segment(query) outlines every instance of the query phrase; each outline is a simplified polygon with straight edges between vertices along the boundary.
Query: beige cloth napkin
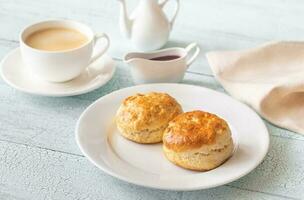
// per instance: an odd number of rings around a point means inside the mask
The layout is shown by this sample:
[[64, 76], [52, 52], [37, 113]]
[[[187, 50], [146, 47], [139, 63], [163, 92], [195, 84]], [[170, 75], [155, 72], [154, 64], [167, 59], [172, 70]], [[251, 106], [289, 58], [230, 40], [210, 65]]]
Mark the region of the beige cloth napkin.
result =
[[252, 49], [241, 51], [233, 51], [211, 52], [207, 53], [207, 59], [217, 80], [222, 84], [226, 91], [236, 98], [244, 102], [252, 107], [266, 119], [275, 124], [281, 127], [289, 129], [296, 132], [304, 134], [304, 42], [274, 42]]

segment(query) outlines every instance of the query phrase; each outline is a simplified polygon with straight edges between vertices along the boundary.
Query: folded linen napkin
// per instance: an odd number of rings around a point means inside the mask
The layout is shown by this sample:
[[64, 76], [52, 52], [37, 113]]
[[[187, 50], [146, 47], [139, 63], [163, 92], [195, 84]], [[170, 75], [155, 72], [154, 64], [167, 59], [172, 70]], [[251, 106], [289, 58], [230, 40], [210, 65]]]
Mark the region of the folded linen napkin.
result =
[[211, 52], [207, 53], [207, 59], [217, 80], [222, 84], [226, 91], [236, 98], [244, 102], [252, 107], [263, 117], [273, 123], [281, 127], [289, 129], [296, 132], [304, 134], [304, 42], [274, 42], [252, 49], [241, 51], [229, 51]]

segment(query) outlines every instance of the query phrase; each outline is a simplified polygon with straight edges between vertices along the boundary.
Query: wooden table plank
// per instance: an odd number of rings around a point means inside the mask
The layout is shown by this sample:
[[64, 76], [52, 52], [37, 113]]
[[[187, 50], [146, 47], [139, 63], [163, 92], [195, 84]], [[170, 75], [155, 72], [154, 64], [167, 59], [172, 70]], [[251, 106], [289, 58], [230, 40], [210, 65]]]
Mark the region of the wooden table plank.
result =
[[301, 140], [283, 139], [279, 137], [271, 136], [270, 150], [266, 158], [261, 165], [260, 165], [252, 172], [248, 175], [233, 183], [231, 185], [243, 188], [246, 188], [254, 191], [258, 191], [296, 198], [299, 199], [304, 199], [304, 166], [303, 168], [304, 159], [303, 155], [304, 151], [303, 141]]
[[[267, 194], [240, 189], [229, 186], [224, 186], [213, 189], [201, 191], [184, 193], [149, 189], [137, 186], [120, 181], [105, 174], [91, 164], [83, 157], [42, 149], [27, 146], [4, 142], [0, 142], [0, 171], [2, 172], [0, 176], [0, 197], [8, 197], [8, 199], [50, 199], [54, 200], [58, 199], [107, 199], [111, 200], [130, 199], [135, 200], [143, 199], [147, 200], [152, 199], [176, 200], [183, 199], [250, 199], [288, 199], [283, 196]], [[299, 195], [297, 193], [292, 196]]]
[[257, 193], [254, 191], [247, 190], [249, 191], [245, 192], [242, 190], [238, 190], [238, 188], [227, 186], [229, 187], [221, 187], [221, 189], [216, 188], [207, 190], [196, 191], [192, 192], [184, 192], [182, 198], [182, 200], [197, 200], [201, 199], [208, 200], [233, 200], [237, 199], [248, 200], [280, 200], [285, 199], [283, 200], [290, 199], [294, 199], [292, 198], [276, 195], [272, 195], [265, 193]]
[[10, 143], [0, 142], [0, 171], [3, 172], [0, 177], [1, 183], [0, 187], [1, 193], [11, 194], [17, 198], [32, 199], [88, 199], [107, 199], [111, 200], [128, 199], [172, 199], [178, 199], [180, 194], [176, 192], [161, 191], [151, 190], [129, 184], [113, 178], [103, 173], [98, 169], [90, 164], [84, 157], [70, 155], [52, 151], [20, 145]]

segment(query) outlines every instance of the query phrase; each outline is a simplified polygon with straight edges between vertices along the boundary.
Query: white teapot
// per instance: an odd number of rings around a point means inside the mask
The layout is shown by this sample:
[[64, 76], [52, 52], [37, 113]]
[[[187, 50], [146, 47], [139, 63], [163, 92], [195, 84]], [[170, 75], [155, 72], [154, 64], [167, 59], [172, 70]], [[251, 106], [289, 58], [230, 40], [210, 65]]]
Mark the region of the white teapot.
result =
[[122, 33], [131, 40], [134, 45], [141, 51], [149, 51], [158, 49], [165, 45], [168, 39], [173, 25], [179, 10], [179, 0], [175, 0], [176, 2], [176, 7], [175, 12], [171, 20], [168, 20], [163, 10], [163, 8], [169, 0], [164, 0], [159, 3], [158, 0], [140, 0], [138, 5], [133, 12], [129, 17], [127, 13], [126, 3], [125, 0], [117, 0], [121, 3], [121, 7], [120, 28]]

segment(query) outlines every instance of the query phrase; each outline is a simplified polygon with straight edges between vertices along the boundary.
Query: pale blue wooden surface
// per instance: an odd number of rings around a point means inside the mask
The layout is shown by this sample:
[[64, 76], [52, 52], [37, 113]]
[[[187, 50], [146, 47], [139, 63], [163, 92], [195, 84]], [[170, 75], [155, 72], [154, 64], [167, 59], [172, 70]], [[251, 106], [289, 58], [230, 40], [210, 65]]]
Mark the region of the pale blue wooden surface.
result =
[[[129, 72], [128, 67], [121, 62], [121, 58], [124, 53], [132, 49], [127, 41], [120, 36], [118, 29], [118, 3], [114, 0], [94, 0], [89, 1], [77, 0], [34, 0], [0, 0], [0, 58], [18, 45], [18, 34], [24, 26], [35, 21], [51, 18], [66, 18], [78, 20], [87, 23], [96, 31], [104, 31], [110, 35], [112, 42], [110, 53], [118, 63], [118, 68], [113, 80], [103, 87], [88, 94], [73, 97], [59, 98], [53, 98], [33, 96], [21, 93], [11, 88], [0, 79], [0, 199], [108, 199], [112, 200], [129, 199], [224, 199], [304, 199], [304, 136], [276, 127], [266, 122], [271, 135], [271, 142], [270, 151], [262, 164], [250, 174], [230, 184], [213, 189], [190, 192], [175, 192], [147, 189], [120, 181], [101, 172], [82, 156], [74, 140], [74, 131], [75, 123], [82, 111], [96, 99], [117, 89], [133, 85]], [[210, 50], [237, 49], [252, 47], [265, 41], [286, 39], [293, 40], [304, 38], [304, 23], [300, 20], [304, 19], [304, 2], [299, 0], [272, 0], [268, 1], [260, 0], [181, 0], [181, 9], [168, 46], [179, 45], [184, 46], [193, 41], [197, 42], [202, 46], [203, 52], [197, 61], [187, 72], [184, 83], [205, 86], [223, 92], [223, 88], [214, 80], [203, 53]], [[136, 4], [136, 0], [130, 0], [132, 7]]]

